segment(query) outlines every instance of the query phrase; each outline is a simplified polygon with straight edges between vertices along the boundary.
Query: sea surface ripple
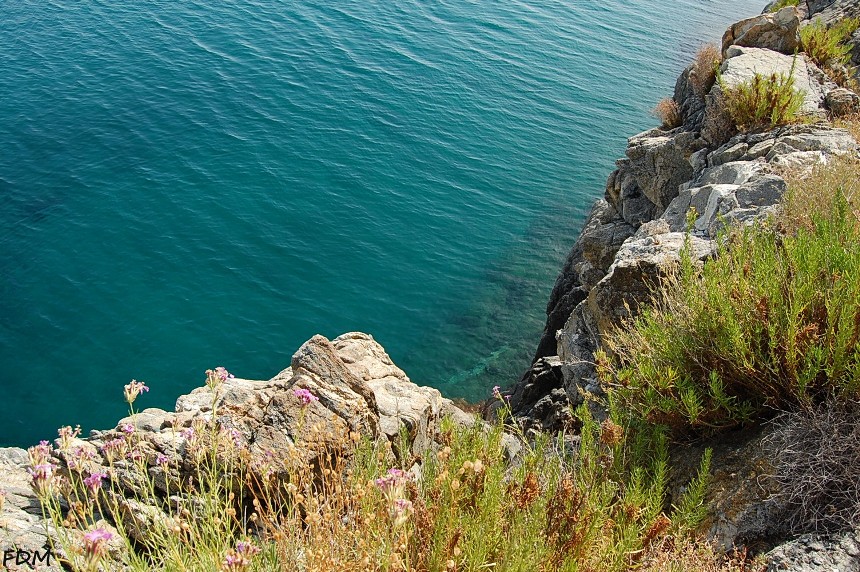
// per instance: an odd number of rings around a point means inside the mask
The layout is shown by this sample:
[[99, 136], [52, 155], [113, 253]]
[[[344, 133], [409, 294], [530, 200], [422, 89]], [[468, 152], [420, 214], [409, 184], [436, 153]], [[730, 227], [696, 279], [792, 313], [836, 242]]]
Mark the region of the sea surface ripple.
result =
[[289, 364], [291, 354], [309, 336], [360, 330], [372, 333], [416, 382], [436, 386], [449, 396], [480, 399], [491, 385], [511, 383], [527, 365], [543, 324], [543, 306], [566, 251], [629, 135], [655, 124], [648, 111], [672, 90], [674, 79], [702, 41], [716, 41], [729, 22], [760, 10], [763, 0], [509, 0], [385, 0], [203, 2], [194, 0], [136, 2], [0, 0], [0, 142], [0, 388], [5, 407], [0, 419], [0, 444], [26, 444], [52, 436], [59, 425], [81, 423], [85, 429], [111, 426], [122, 413], [121, 386], [136, 377], [153, 388], [139, 404], [169, 408], [177, 396], [202, 383], [204, 369], [222, 364], [242, 378], [268, 378]]

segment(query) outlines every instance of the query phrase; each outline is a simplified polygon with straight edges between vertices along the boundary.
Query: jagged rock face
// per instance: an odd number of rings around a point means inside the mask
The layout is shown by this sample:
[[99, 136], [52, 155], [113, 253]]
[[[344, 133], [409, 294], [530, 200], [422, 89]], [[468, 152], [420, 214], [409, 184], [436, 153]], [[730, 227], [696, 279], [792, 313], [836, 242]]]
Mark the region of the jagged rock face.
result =
[[808, 534], [784, 544], [769, 552], [767, 556], [768, 565], [767, 572], [860, 572], [860, 528], [853, 531], [827, 536]]
[[814, 17], [822, 19], [827, 24], [831, 24], [841, 19], [851, 17], [856, 17], [860, 16], [860, 0], [807, 0], [805, 3], [807, 7], [807, 13], [810, 18]]
[[843, 88], [836, 88], [827, 93], [825, 97], [826, 108], [836, 117], [840, 117], [855, 113], [860, 109], [860, 96], [856, 93], [850, 90]]
[[786, 54], [793, 54], [800, 46], [798, 31], [800, 24], [799, 12], [793, 7], [789, 6], [781, 9], [774, 13], [765, 13], [733, 24], [725, 33], [722, 40], [722, 50], [725, 57], [728, 48], [733, 45], [749, 47], [764, 48]]
[[[597, 202], [558, 279], [548, 309], [548, 321], [534, 365], [514, 389], [512, 403], [514, 414], [528, 416], [527, 423], [553, 429], [564, 425], [564, 411], [583, 402], [583, 393], [601, 395], [602, 389], [594, 368], [594, 354], [608, 331], [636, 314], [639, 307], [650, 299], [653, 286], [677, 266], [682, 248], [687, 248], [697, 260], [714, 255], [716, 242], [725, 225], [750, 225], [774, 212], [788, 185], [780, 175], [786, 168], [806, 170], [828, 161], [832, 156], [858, 152], [858, 146], [848, 132], [820, 123], [782, 127], [766, 132], [737, 134], [723, 107], [719, 82], [704, 97], [692, 88], [689, 67], [677, 80], [674, 99], [682, 109], [683, 125], [670, 131], [653, 129], [630, 138], [625, 157], [616, 162], [617, 169], [608, 177], [604, 198]], [[856, 94], [842, 92], [825, 74], [802, 56], [785, 55], [796, 46], [799, 15], [860, 14], [860, 0], [816, 1], [741, 22], [726, 32], [726, 57], [721, 69], [723, 85], [736, 85], [756, 74], [793, 73], [796, 87], [804, 92], [803, 112], [818, 119], [856, 106]], [[780, 509], [762, 477], [769, 459], [759, 435], [741, 442], [724, 442], [714, 459], [716, 487], [708, 501], [715, 510], [709, 522], [710, 532], [723, 546], [766, 537], [771, 534]], [[694, 475], [700, 454], [686, 474], [686, 480]]]
[[[215, 388], [205, 385], [178, 399], [173, 413], [151, 407], [120, 421], [112, 431], [96, 432], [88, 439], [76, 439], [66, 450], [57, 453], [61, 471], [67, 471], [75, 448], [89, 452], [81, 468], [85, 474], [105, 469], [107, 461], [101, 451], [106, 442], [121, 436], [125, 425], [133, 425], [137, 450], [149, 463], [149, 475], [161, 495], [181, 490], [193, 468], [193, 430], [201, 422], [215, 421], [218, 428], [250, 451], [253, 471], [257, 470], [254, 460], [277, 476], [297, 457], [305, 463], [313, 462], [319, 454], [337, 449], [350, 431], [372, 438], [389, 440], [395, 448], [402, 446], [401, 428], [405, 428], [407, 450], [399, 452], [416, 459], [437, 445], [442, 417], [451, 416], [456, 423], [467, 424], [475, 419], [441, 396], [439, 390], [415, 385], [391, 360], [382, 347], [366, 334], [349, 332], [331, 341], [316, 335], [297, 350], [290, 366], [268, 381], [228, 378]], [[21, 449], [0, 449], [0, 488], [7, 492], [0, 530], [8, 546], [42, 550], [47, 540], [39, 502], [31, 489], [27, 452]], [[103, 490], [121, 510], [125, 528], [134, 539], [142, 540], [154, 522], [168, 517], [160, 508], [140, 502], [146, 483], [129, 461], [115, 459], [111, 469], [126, 495]], [[166, 469], [154, 462], [160, 453], [178, 461]], [[295, 390], [305, 389], [318, 399], [304, 404]], [[507, 442], [510, 455], [514, 443]]]

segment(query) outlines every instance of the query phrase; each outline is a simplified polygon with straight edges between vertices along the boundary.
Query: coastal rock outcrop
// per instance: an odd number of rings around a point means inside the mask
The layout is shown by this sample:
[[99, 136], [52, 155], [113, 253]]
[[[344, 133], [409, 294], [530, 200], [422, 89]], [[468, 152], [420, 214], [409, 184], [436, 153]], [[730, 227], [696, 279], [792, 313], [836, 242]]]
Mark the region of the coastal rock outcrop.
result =
[[[857, 94], [838, 86], [801, 53], [795, 56], [799, 29], [808, 17], [840, 18], [860, 12], [860, 3], [851, 0], [809, 1], [737, 23], [725, 33], [720, 78], [707, 93], [698, 93], [691, 81], [692, 66], [680, 74], [673, 96], [682, 114], [682, 125], [671, 130], [653, 129], [629, 138], [626, 153], [608, 179], [603, 199], [597, 201], [555, 284], [547, 310], [548, 320], [532, 366], [512, 390], [511, 407], [527, 426], [559, 428], [571, 423], [570, 409], [586, 401], [595, 410], [599, 401], [583, 397], [604, 395], [595, 371], [595, 354], [607, 332], [636, 315], [638, 308], [649, 300], [656, 285], [677, 267], [683, 249], [695, 260], [704, 260], [716, 253], [721, 234], [726, 225], [747, 225], [773, 214], [788, 186], [782, 176], [789, 170], [803, 172], [843, 154], [858, 154], [858, 144], [847, 131], [831, 126], [823, 119], [855, 110]], [[725, 548], [772, 537], [780, 508], [774, 484], [767, 480], [766, 430], [714, 449], [714, 487], [707, 501], [713, 510], [708, 525], [710, 536]], [[803, 97], [802, 111], [808, 122], [764, 131], [739, 134], [727, 118], [720, 90], [750, 79], [756, 74], [790, 74]], [[677, 467], [678, 487], [695, 473], [696, 467]], [[689, 458], [701, 459], [694, 451]]]
[[731, 45], [750, 47], [763, 48], [791, 55], [800, 47], [798, 31], [800, 24], [800, 19], [797, 10], [790, 5], [772, 13], [768, 12], [740, 21], [729, 27], [722, 38], [722, 49], [724, 56]]
[[[124, 493], [102, 490], [111, 504], [119, 507], [124, 527], [131, 537], [142, 542], [153, 523], [169, 517], [157, 506], [142, 501], [148, 497], [133, 463], [111, 451], [131, 433], [135, 436], [135, 455], [144, 459], [158, 495], [174, 495], [188, 484], [199, 448], [196, 442], [204, 437], [204, 427], [215, 427], [232, 442], [248, 451], [259, 480], [278, 476], [298, 456], [303, 463], [313, 463], [321, 455], [333, 452], [352, 435], [362, 435], [371, 439], [388, 441], [397, 455], [420, 462], [422, 455], [436, 448], [440, 438], [440, 422], [446, 416], [463, 425], [474, 422], [473, 416], [457, 408], [436, 389], [415, 385], [370, 335], [354, 332], [330, 340], [316, 335], [298, 349], [289, 367], [266, 381], [235, 378], [221, 370], [217, 384], [210, 383], [178, 398], [173, 412], [153, 408], [145, 409], [119, 421], [114, 430], [94, 431], [88, 439], [74, 438], [64, 444], [58, 439], [54, 462], [61, 473], [83, 469], [87, 474], [112, 472]], [[50, 544], [39, 501], [31, 487], [28, 451], [16, 448], [0, 450], [0, 490], [5, 494], [0, 515], [0, 529], [7, 546], [29, 552], [46, 551]], [[508, 442], [511, 455], [516, 444]], [[160, 463], [157, 459], [171, 459], [170, 463]], [[60, 570], [58, 561], [56, 567], [42, 569]]]

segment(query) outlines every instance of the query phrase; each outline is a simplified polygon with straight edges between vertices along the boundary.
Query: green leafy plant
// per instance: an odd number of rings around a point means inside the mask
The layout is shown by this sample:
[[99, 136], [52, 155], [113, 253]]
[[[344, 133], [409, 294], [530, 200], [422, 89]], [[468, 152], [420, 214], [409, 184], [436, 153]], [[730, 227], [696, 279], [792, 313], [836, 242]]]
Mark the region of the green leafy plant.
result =
[[797, 6], [801, 0], [780, 0], [773, 4], [770, 8], [770, 12], [775, 12], [785, 7], [790, 6]]
[[[707, 262], [701, 270], [689, 262], [663, 284], [653, 307], [646, 309], [634, 322], [615, 331], [607, 340], [609, 351], [600, 357], [601, 372], [620, 404], [644, 420], [670, 425], [675, 431], [715, 430], [759, 419], [776, 410], [815, 404], [829, 397], [852, 399], [860, 396], [860, 253], [860, 227], [846, 200], [837, 187], [833, 211], [812, 216], [811, 226], [796, 225], [789, 234], [777, 230], [778, 225], [749, 228], [728, 237], [715, 260]], [[815, 187], [816, 179], [806, 179], [805, 185]]]
[[845, 65], [849, 63], [851, 46], [845, 43], [850, 36], [860, 25], [860, 19], [854, 18], [845, 18], [830, 27], [826, 26], [822, 20], [816, 19], [800, 29], [799, 33], [803, 50], [819, 67], [832, 67], [838, 65]]
[[795, 88], [793, 73], [794, 63], [789, 74], [775, 73], [764, 75], [757, 73], [750, 79], [733, 86], [727, 86], [719, 75], [725, 107], [736, 127], [741, 131], [749, 131], [768, 129], [799, 121], [804, 95]]

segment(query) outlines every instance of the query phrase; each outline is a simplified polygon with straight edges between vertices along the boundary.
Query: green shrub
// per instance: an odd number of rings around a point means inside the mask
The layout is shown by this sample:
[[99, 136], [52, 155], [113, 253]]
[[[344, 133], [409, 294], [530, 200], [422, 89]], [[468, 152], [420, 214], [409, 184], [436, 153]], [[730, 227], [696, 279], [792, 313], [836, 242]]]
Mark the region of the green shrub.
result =
[[836, 198], [834, 212], [813, 217], [812, 228], [799, 227], [794, 235], [783, 235], [771, 227], [748, 228], [726, 240], [717, 257], [699, 270], [686, 256], [677, 274], [666, 282], [653, 308], [647, 309], [627, 328], [618, 329], [607, 340], [612, 359], [606, 353], [599, 358], [602, 375], [613, 389], [613, 399], [639, 417], [680, 430], [714, 430], [762, 418], [775, 410], [814, 404], [828, 398], [846, 399], [860, 396], [860, 230], [844, 198]]
[[860, 22], [857, 18], [845, 18], [829, 28], [818, 18], [799, 30], [803, 50], [819, 67], [828, 68], [849, 64], [851, 47], [845, 43], [852, 33], [857, 29]]
[[799, 0], [780, 0], [770, 7], [770, 12], [775, 12], [787, 6], [796, 6], [799, 4]]
[[756, 73], [751, 79], [734, 86], [723, 85], [722, 78], [718, 76], [722, 87], [724, 104], [729, 115], [737, 128], [741, 131], [768, 129], [798, 121], [800, 118], [799, 114], [803, 103], [803, 94], [794, 88], [793, 65], [789, 75], [773, 73], [767, 76]]

